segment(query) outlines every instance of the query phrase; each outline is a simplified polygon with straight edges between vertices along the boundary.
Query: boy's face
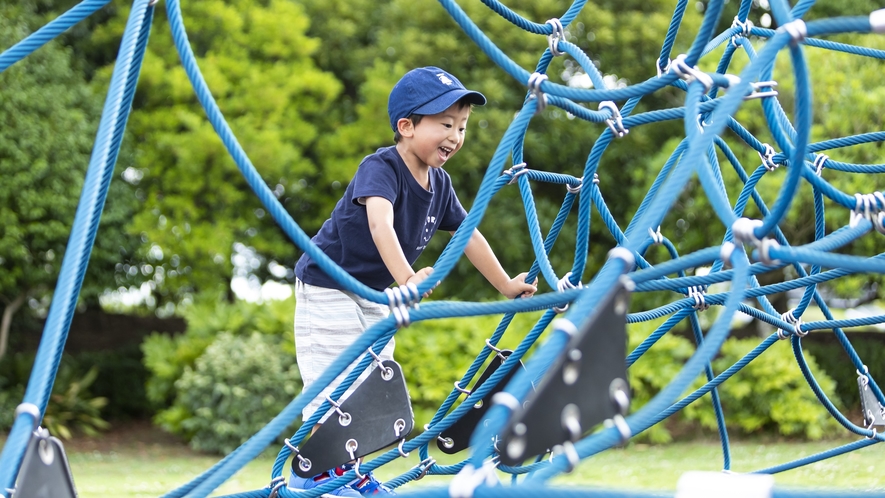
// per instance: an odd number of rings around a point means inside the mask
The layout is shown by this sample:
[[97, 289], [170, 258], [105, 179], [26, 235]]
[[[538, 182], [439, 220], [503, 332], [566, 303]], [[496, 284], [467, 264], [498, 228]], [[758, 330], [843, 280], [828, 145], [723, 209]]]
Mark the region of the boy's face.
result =
[[460, 106], [456, 103], [441, 113], [433, 115], [425, 115], [414, 128], [414, 132], [411, 141], [410, 148], [419, 159], [428, 166], [436, 168], [442, 167], [462, 146], [464, 142], [467, 123], [471, 110], [469, 105]]

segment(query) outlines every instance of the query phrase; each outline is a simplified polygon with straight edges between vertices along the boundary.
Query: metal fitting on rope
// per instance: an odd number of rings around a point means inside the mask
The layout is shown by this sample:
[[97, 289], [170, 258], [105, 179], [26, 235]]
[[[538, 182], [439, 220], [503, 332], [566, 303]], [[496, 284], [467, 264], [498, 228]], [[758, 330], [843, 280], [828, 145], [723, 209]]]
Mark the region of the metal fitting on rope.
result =
[[494, 404], [503, 406], [509, 409], [511, 412], [515, 412], [521, 408], [520, 404], [516, 397], [509, 393], [505, 391], [501, 391], [492, 396], [492, 403]]
[[635, 265], [635, 257], [632, 252], [626, 248], [622, 246], [618, 246], [609, 251], [607, 259], [620, 259], [625, 262], [625, 266], [623, 272], [624, 273], [631, 271]]
[[563, 471], [566, 473], [571, 473], [576, 467], [580, 462], [580, 458], [574, 445], [572, 441], [566, 441], [561, 444], [562, 452], [566, 457], [568, 461], [568, 467]]
[[766, 237], [761, 240], [756, 237], [754, 232], [756, 228], [763, 225], [762, 220], [751, 220], [747, 218], [738, 218], [733, 224], [731, 228], [735, 242], [742, 244], [752, 244], [759, 252], [759, 261], [768, 266], [775, 266], [780, 264], [779, 260], [772, 259], [769, 254], [772, 247], [781, 247], [776, 241]]
[[813, 164], [814, 169], [815, 167], [815, 174], [820, 177], [825, 166], [826, 161], [829, 159], [829, 156], [821, 153], [816, 155]]
[[773, 89], [765, 90], [761, 90], [764, 88], [775, 88], [779, 84], [774, 80], [768, 80], [766, 81], [754, 82], [750, 83], [751, 89], [751, 93], [745, 96], [743, 100], [749, 100], [759, 98], [773, 97], [778, 95], [778, 91]]
[[760, 220], [753, 220], [743, 217], [736, 220], [731, 227], [735, 242], [742, 244], [750, 243], [755, 244], [759, 243], [759, 239], [755, 235], [755, 228], [762, 226], [764, 223]]
[[618, 431], [620, 435], [620, 441], [619, 445], [622, 446], [626, 444], [632, 436], [632, 432], [629, 426], [623, 416], [619, 414], [617, 414], [610, 419], [605, 420], [603, 425], [608, 428], [615, 427]]
[[885, 9], [880, 9], [870, 13], [869, 18], [872, 33], [885, 33]]
[[148, 4], [148, 7], [152, 7], [156, 5], [159, 1], [160, 0], [150, 0]]
[[541, 89], [541, 84], [549, 77], [545, 74], [535, 72], [530, 75], [527, 85], [534, 97], [538, 99], [536, 114], [541, 112], [547, 107], [547, 99], [546, 94], [543, 93]]
[[720, 249], [720, 259], [725, 267], [731, 266], [731, 257], [733, 253], [735, 248], [735, 244], [729, 241], [723, 243]]
[[[450, 438], [444, 438], [440, 435], [437, 435], [437, 440], [441, 442], [446, 448], [452, 448], [454, 445], [454, 441]], [[425, 424], [424, 427], [425, 432], [429, 431], [430, 429], [430, 424]]]
[[413, 469], [418, 469], [419, 473], [417, 477], [414, 478], [415, 481], [419, 480], [423, 478], [427, 475], [428, 470], [437, 462], [433, 457], [429, 457], [417, 464]]
[[580, 193], [582, 189], [583, 183], [583, 177], [582, 177], [578, 179], [579, 183], [578, 184], [574, 186], [570, 184], [566, 184], [567, 189], [569, 193], [576, 194]]
[[277, 498], [279, 491], [282, 487], [286, 486], [285, 477], [279, 476], [271, 480], [271, 481], [267, 487], [271, 490], [267, 498]]
[[670, 63], [668, 70], [674, 72], [689, 84], [696, 80], [704, 86], [704, 92], [710, 91], [714, 83], [712, 77], [697, 68], [697, 66], [689, 66], [685, 61], [687, 54], [680, 54], [677, 58]]
[[291, 444], [290, 440], [288, 438], [284, 440], [284, 444], [286, 445], [299, 461], [299, 468], [305, 472], [310, 471], [312, 464], [310, 460], [306, 458], [301, 455], [298, 447]]
[[454, 385], [455, 389], [461, 393], [465, 394], [469, 396], [472, 392], [471, 390], [465, 389], [460, 387], [459, 381], [454, 381]]
[[663, 242], [663, 236], [660, 230], [660, 224], [655, 232], [652, 228], [648, 227], [648, 232], [652, 240], [654, 245], [661, 245]]
[[332, 400], [330, 396], [326, 395], [325, 398], [334, 408], [339, 415], [339, 422], [341, 426], [348, 426], [352, 421], [352, 416], [348, 413], [341, 410], [340, 404], [333, 400]]
[[731, 44], [737, 49], [736, 38], [743, 37], [748, 37], [751, 33], [751, 31], [754, 26], [753, 22], [748, 19], [748, 20], [741, 22], [738, 16], [735, 16], [732, 23], [731, 27], [734, 28], [738, 27], [742, 30], [731, 37]]
[[698, 311], [705, 311], [709, 309], [709, 305], [705, 300], [706, 287], [701, 285], [697, 286], [692, 286], [688, 287], [687, 297], [694, 299], [695, 303], [693, 308]]
[[574, 337], [578, 332], [577, 328], [571, 320], [564, 318], [558, 318], [552, 321], [552, 325], [555, 330], [558, 330], [566, 334], [571, 337]]
[[375, 353], [371, 347], [368, 350], [368, 352], [373, 358], [378, 367], [382, 369], [382, 380], [388, 381], [392, 379], [394, 374], [393, 369], [389, 367], [385, 367], [382, 362], [382, 358]]
[[[584, 287], [580, 281], [576, 285], [571, 283], [572, 282], [568, 279], [572, 276], [572, 272], [567, 272], [557, 283], [557, 289], [559, 292], [563, 292], [567, 290], [578, 288]], [[553, 310], [557, 313], [562, 313], [566, 311], [569, 307], [568, 302], [564, 306], [560, 307], [553, 307]]]
[[762, 161], [763, 166], [770, 172], [775, 171], [778, 167], [780, 165], [774, 162], [773, 158], [776, 153], [774, 149], [770, 144], [764, 143], [763, 146], [763, 151], [759, 152], [758, 153]]
[[858, 224], [861, 219], [868, 219], [879, 232], [885, 234], [885, 226], [882, 225], [885, 220], [885, 196], [879, 191], [869, 194], [855, 194], [856, 203], [855, 210], [851, 213], [849, 226], [853, 228]]
[[594, 173], [594, 177], [593, 178], [592, 183], [596, 185], [599, 185], [600, 181], [598, 173]]
[[449, 487], [449, 496], [452, 498], [472, 498], [475, 490], [481, 485], [492, 486], [499, 482], [495, 473], [498, 464], [492, 460], [487, 460], [479, 469], [475, 469], [472, 464], [468, 464], [463, 467], [453, 479]]
[[512, 184], [517, 183], [518, 177], [528, 172], [527, 165], [525, 162], [523, 162], [513, 166], [503, 173], [511, 175], [511, 179], [508, 183], [508, 185]]
[[495, 351], [496, 355], [497, 356], [501, 359], [502, 363], [506, 360], [507, 356], [506, 358], [502, 353], [502, 349], [498, 348], [492, 344], [490, 338], [486, 338], [485, 343], [486, 346], [493, 351]]
[[766, 237], [764, 237], [757, 246], [760, 262], [768, 266], [776, 266], [780, 264], [779, 260], [770, 258], [770, 252], [771, 248], [779, 248], [780, 246], [776, 240]]
[[807, 27], [804, 21], [800, 19], [796, 19], [791, 22], [785, 24], [779, 27], [777, 31], [788, 33], [792, 39], [792, 45], [795, 46], [804, 41], [807, 36]]
[[405, 285], [386, 289], [384, 291], [388, 298], [388, 305], [396, 320], [397, 328], [406, 327], [410, 324], [409, 309], [413, 304], [417, 310], [418, 308], [417, 302], [421, 299], [416, 284], [409, 283]]
[[553, 56], [560, 56], [566, 54], [563, 52], [558, 50], [557, 45], [560, 40], [565, 40], [564, 28], [561, 22], [558, 18], [552, 18], [547, 20], [545, 24], [550, 24], [552, 28], [551, 34], [547, 36], [548, 46]]
[[877, 191], [872, 194], [879, 202], [879, 211], [874, 221], [872, 219], [874, 228], [881, 234], [885, 234], [885, 195], [878, 191]]
[[[753, 82], [750, 83], [751, 92], [744, 96], [744, 100], [777, 96], [778, 92], [772, 89], [778, 86], [777, 80], [768, 80], [767, 81]], [[741, 83], [741, 77], [731, 74], [724, 74], [725, 79], [729, 82], [729, 89], [735, 87]], [[770, 88], [767, 90], [763, 90], [763, 88]]]
[[[782, 314], [781, 319], [793, 325], [793, 332], [796, 336], [803, 337], [808, 335], [808, 331], [802, 331], [800, 327], [802, 323], [801, 317], [796, 317], [794, 314], [795, 308]], [[782, 329], [778, 329], [777, 334], [778, 338], [782, 340], [788, 338], [788, 333]]]
[[32, 403], [20, 403], [16, 408], [14, 412], [14, 419], [17, 419], [20, 415], [25, 414], [31, 415], [33, 419], [33, 429], [35, 430], [39, 427], [41, 419], [41, 415], [40, 410], [38, 406]]
[[606, 123], [611, 130], [617, 137], [621, 138], [630, 132], [624, 127], [621, 114], [616, 104], [612, 101], [601, 101], [598, 106], [598, 110], [609, 109], [613, 113], [611, 117], [605, 120]]
[[671, 64], [673, 62], [668, 57], [666, 67], [661, 67], [660, 63], [660, 59], [656, 60], [655, 64], [657, 75], [659, 78], [668, 72]]

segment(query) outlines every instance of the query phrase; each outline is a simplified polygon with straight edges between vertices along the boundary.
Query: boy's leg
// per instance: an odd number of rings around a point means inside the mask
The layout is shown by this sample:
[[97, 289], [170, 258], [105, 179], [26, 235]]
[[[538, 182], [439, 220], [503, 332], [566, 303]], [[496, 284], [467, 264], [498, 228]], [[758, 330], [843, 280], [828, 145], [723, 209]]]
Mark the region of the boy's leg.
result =
[[[296, 280], [295, 338], [297, 361], [305, 388], [309, 386], [368, 328], [388, 316], [389, 310], [387, 306], [372, 302], [348, 292], [314, 286]], [[354, 480], [347, 486], [334, 491], [346, 497], [352, 492], [368, 494], [393, 494], [390, 490], [374, 478], [370, 471], [364, 478]], [[315, 399], [303, 409], [303, 420], [310, 418], [323, 402], [354, 368], [359, 360], [355, 360]], [[340, 399], [344, 400], [367, 378], [373, 367], [365, 370]], [[349, 469], [353, 462], [316, 476], [324, 481]], [[299, 478], [293, 474], [290, 483], [290, 487], [304, 488], [315, 487], [310, 480]], [[392, 360], [395, 342], [392, 338], [379, 355], [384, 360]], [[320, 424], [334, 412], [330, 411], [320, 420]]]
[[[365, 330], [386, 317], [389, 312], [388, 307], [367, 300], [348, 292], [308, 285], [298, 281], [296, 287], [295, 338], [297, 362], [305, 389], [311, 385]], [[307, 420], [352, 370], [359, 360], [355, 361], [303, 409], [303, 420]], [[395, 342], [392, 338], [379, 355], [384, 360], [392, 360]], [[370, 368], [360, 376], [341, 398], [346, 399], [369, 374]]]

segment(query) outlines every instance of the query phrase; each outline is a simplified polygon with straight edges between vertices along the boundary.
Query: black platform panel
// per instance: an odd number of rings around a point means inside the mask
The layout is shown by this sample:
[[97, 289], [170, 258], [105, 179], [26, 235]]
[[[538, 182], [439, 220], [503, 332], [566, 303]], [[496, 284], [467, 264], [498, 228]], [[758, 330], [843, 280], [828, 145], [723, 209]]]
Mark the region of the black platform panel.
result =
[[858, 384], [860, 395], [864, 421], [867, 427], [885, 427], [885, 415], [875, 395], [870, 388], [864, 376], [858, 377]]
[[69, 466], [61, 441], [54, 437], [49, 436], [48, 430], [39, 429], [31, 436], [20, 470], [14, 498], [73, 498], [77, 496]]
[[629, 406], [629, 390], [626, 380], [626, 317], [630, 293], [626, 286], [632, 287], [632, 282], [623, 279], [603, 298], [584, 327], [576, 333], [536, 387], [536, 391], [529, 394], [523, 407], [513, 405], [514, 411], [502, 432], [498, 447], [502, 463], [512, 466], [520, 464], [527, 458], [542, 454], [567, 441], [575, 442], [596, 425], [614, 417], [624, 415]]
[[292, 466], [297, 475], [308, 478], [384, 448], [409, 435], [414, 425], [414, 418], [406, 385], [400, 365], [394, 361], [383, 361], [357, 388], [306, 442], [299, 452], [304, 459], [294, 458]]
[[[454, 454], [468, 448], [471, 435], [482, 420], [491, 405], [491, 399], [496, 393], [500, 392], [520, 369], [524, 369], [523, 363], [519, 362], [518, 366], [514, 368], [503, 377], [499, 383], [495, 386], [478, 402], [472, 408], [450, 427], [442, 432], [437, 440], [437, 447], [446, 454]], [[495, 355], [474, 386], [472, 391], [477, 391], [498, 369], [513, 352], [508, 350], [502, 350]]]

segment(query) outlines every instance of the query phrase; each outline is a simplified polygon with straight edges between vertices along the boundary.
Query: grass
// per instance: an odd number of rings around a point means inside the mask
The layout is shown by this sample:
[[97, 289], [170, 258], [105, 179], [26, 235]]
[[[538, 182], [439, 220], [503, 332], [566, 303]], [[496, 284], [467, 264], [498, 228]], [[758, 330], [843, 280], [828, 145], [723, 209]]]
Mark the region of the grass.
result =
[[[69, 448], [68, 455], [79, 496], [83, 498], [111, 496], [142, 497], [159, 496], [191, 480], [217, 462], [217, 457], [196, 454], [180, 444], [131, 442], [108, 450]], [[665, 445], [632, 444], [626, 448], [611, 450], [584, 461], [572, 473], [555, 478], [553, 485], [653, 490], [675, 490], [678, 477], [687, 470], [717, 471], [722, 469], [721, 449], [717, 442], [690, 442]], [[776, 485], [809, 488], [848, 488], [866, 490], [885, 490], [885, 479], [877, 465], [882, 455], [882, 447], [875, 445], [860, 450], [797, 469], [774, 475]], [[757, 470], [823, 451], [853, 441], [845, 439], [825, 442], [777, 442], [771, 443], [739, 442], [732, 444], [732, 471], [743, 472]], [[217, 490], [216, 495], [228, 494], [258, 489], [269, 483], [275, 452], [268, 452], [250, 463]], [[416, 453], [408, 459], [400, 459], [376, 471], [380, 479], [388, 479], [406, 471], [419, 461]], [[428, 485], [445, 486], [452, 480], [452, 476], [431, 476], [420, 481], [406, 485], [401, 491]], [[458, 461], [446, 455], [433, 455], [445, 464]], [[502, 481], [509, 482], [509, 476], [502, 476]]]

